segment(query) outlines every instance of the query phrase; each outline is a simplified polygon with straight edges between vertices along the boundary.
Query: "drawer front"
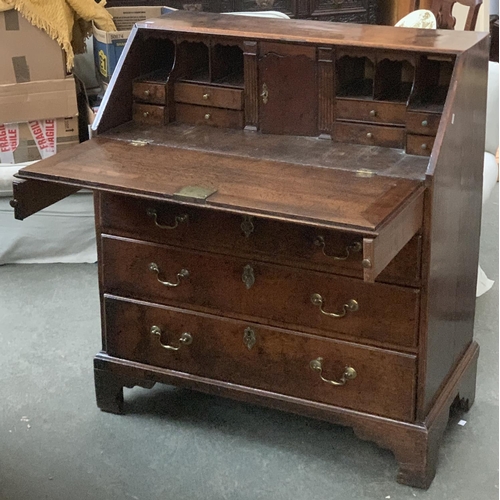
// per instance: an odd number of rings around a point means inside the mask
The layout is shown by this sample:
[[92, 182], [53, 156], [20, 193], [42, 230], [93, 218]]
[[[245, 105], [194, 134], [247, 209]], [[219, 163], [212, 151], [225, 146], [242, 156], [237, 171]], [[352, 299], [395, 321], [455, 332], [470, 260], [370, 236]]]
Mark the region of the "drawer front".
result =
[[243, 110], [243, 91], [241, 90], [226, 88], [220, 88], [209, 86], [178, 82], [174, 86], [174, 98], [176, 102], [221, 108], [239, 110]]
[[167, 92], [166, 91], [166, 83], [161, 83], [163, 84], [148, 82], [133, 82], [133, 96], [135, 100], [151, 104], [156, 104], [165, 105]]
[[425, 156], [430, 156], [434, 143], [435, 139], [434, 137], [408, 134], [407, 137], [406, 153], [409, 154]]
[[[177, 309], [114, 299], [105, 298], [107, 351], [110, 355], [173, 370], [306, 399], [409, 421], [413, 418], [416, 366], [414, 356], [327, 339], [316, 338], [312, 336], [204, 314], [186, 312]], [[352, 380], [344, 377], [345, 385], [335, 386], [321, 380], [320, 375], [328, 380], [341, 381], [346, 367], [354, 368], [356, 375]], [[311, 361], [321, 359], [322, 374], [311, 368]]]
[[345, 142], [358, 144], [397, 148], [403, 148], [404, 144], [405, 130], [401, 128], [353, 123], [336, 122], [334, 125], [334, 140], [340, 142]]
[[342, 336], [364, 342], [412, 347], [416, 345], [419, 290], [377, 283], [367, 284], [360, 280], [232, 257], [137, 242], [109, 237], [102, 237], [104, 292], [153, 302], [220, 314], [235, 318], [257, 318], [261, 321], [281, 327], [287, 327], [333, 337]]
[[408, 112], [406, 115], [406, 128], [408, 133], [422, 135], [435, 136], [437, 132], [441, 118], [440, 114], [419, 113], [415, 112]]
[[197, 125], [207, 125], [216, 127], [231, 128], [243, 128], [244, 124], [244, 113], [240, 111], [192, 105], [176, 103], [176, 121], [183, 123]]
[[[172, 203], [164, 203], [109, 194], [101, 194], [101, 230], [105, 233], [175, 246], [225, 253], [292, 265], [355, 277], [363, 278], [361, 242], [362, 236], [331, 230], [320, 230], [313, 227], [299, 225], [184, 206]], [[379, 281], [415, 286], [419, 284], [420, 270], [420, 236], [416, 235], [403, 249], [379, 276]]]
[[405, 122], [406, 108], [405, 104], [379, 102], [362, 100], [346, 99], [336, 99], [336, 119], [352, 120], [373, 123], [403, 125]]
[[135, 103], [133, 105], [133, 119], [135, 122], [152, 125], [164, 125], [168, 123], [168, 119], [165, 107], [156, 105]]

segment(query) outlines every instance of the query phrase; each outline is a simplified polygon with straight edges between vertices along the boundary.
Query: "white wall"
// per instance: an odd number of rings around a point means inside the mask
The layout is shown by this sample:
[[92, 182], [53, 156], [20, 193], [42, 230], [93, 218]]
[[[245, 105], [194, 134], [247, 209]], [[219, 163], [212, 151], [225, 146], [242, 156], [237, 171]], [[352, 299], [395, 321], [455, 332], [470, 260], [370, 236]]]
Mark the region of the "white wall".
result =
[[[490, 9], [494, 10], [496, 7], [496, 11], [498, 14], [498, 0], [484, 0], [482, 5], [480, 9], [477, 23], [476, 27], [476, 31], [489, 31], [489, 21]], [[456, 17], [457, 21], [455, 28], [460, 30], [464, 29], [466, 17], [468, 12], [468, 7], [456, 3], [453, 10], [453, 15]]]

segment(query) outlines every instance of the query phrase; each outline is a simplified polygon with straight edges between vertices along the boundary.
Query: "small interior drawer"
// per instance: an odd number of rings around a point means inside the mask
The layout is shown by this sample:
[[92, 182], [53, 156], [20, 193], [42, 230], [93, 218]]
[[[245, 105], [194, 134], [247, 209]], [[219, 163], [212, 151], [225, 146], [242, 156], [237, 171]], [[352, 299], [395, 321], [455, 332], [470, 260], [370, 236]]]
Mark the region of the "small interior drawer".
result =
[[167, 88], [166, 83], [158, 83], [139, 81], [133, 82], [133, 96], [136, 101], [152, 104], [156, 104], [165, 105], [167, 96]]
[[406, 128], [408, 133], [431, 136], [435, 136], [437, 132], [441, 118], [441, 114], [422, 113], [412, 112], [408, 112], [406, 115]]
[[406, 104], [402, 103], [396, 103], [380, 102], [369, 100], [341, 99], [337, 98], [336, 103], [336, 119], [359, 121], [370, 123], [376, 123], [402, 125], [405, 123]]
[[416, 135], [408, 134], [407, 137], [406, 153], [409, 154], [425, 156], [430, 156], [432, 151], [435, 139], [434, 137], [422, 135]]
[[153, 125], [164, 125], [168, 123], [167, 107], [155, 105], [138, 103], [133, 103], [133, 120], [138, 123]]
[[[329, 404], [371, 412], [388, 417], [410, 421], [413, 417], [416, 374], [416, 359], [414, 355], [305, 335], [298, 332], [273, 328], [258, 324], [191, 312], [175, 308], [119, 299], [107, 296], [105, 300], [107, 351], [109, 355], [176, 371], [234, 383]], [[336, 387], [320, 378], [327, 379], [342, 383]], [[342, 379], [347, 366], [351, 368], [343, 384]]]
[[244, 113], [241, 111], [193, 105], [176, 103], [176, 121], [183, 123], [195, 125], [204, 125], [227, 128], [244, 128]]
[[334, 140], [340, 142], [346, 142], [358, 144], [397, 148], [403, 148], [405, 132], [403, 128], [384, 126], [371, 125], [358, 123], [340, 122], [334, 123]]
[[193, 104], [203, 106], [236, 110], [243, 110], [243, 91], [237, 89], [225, 88], [187, 83], [180, 82], [176, 82], [174, 86], [174, 100], [180, 103]]

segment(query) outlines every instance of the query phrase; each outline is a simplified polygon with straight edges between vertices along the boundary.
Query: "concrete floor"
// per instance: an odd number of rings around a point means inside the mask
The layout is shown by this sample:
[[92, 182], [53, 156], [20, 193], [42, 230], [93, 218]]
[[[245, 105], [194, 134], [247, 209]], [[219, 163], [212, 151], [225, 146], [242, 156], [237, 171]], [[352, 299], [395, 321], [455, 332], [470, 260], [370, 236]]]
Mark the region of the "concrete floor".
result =
[[458, 426], [458, 417], [451, 420], [441, 448], [437, 476], [428, 492], [396, 484], [396, 462], [390, 452], [356, 438], [351, 429], [158, 384], [151, 390], [125, 389], [126, 415], [118, 416], [98, 411], [94, 399], [92, 357], [101, 348], [96, 265], [5, 266], [0, 268], [0, 500], [127, 500], [199, 500], [273, 500], [374, 499], [491, 500], [498, 497], [498, 190], [489, 201], [483, 221], [481, 260], [487, 275], [496, 281], [494, 288], [477, 301], [476, 338], [481, 346], [476, 402], [471, 411], [463, 416], [466, 426]]

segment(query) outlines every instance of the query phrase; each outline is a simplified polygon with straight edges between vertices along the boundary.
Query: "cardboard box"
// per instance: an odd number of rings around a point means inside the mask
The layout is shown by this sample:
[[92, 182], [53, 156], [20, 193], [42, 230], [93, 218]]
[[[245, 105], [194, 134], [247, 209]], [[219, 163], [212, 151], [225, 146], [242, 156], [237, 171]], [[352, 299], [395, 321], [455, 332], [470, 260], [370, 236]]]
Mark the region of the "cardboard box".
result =
[[0, 125], [0, 164], [10, 164], [38, 160], [50, 157], [58, 152], [79, 143], [78, 128], [78, 116], [72, 117], [32, 121], [17, 123], [12, 123]]
[[176, 10], [171, 8], [166, 7], [152, 6], [149, 7], [141, 6], [135, 7], [111, 7], [106, 10], [112, 14], [117, 31], [107, 32], [99, 29], [93, 24], [93, 35], [94, 59], [97, 72], [101, 81], [107, 84], [110, 80], [124, 47], [131, 30], [136, 22], [140, 22], [163, 15]]
[[0, 12], [0, 84], [10, 84], [30, 82], [42, 80], [62, 79], [66, 77], [66, 66], [64, 53], [56, 41], [52, 40], [45, 32], [32, 25], [15, 10]]
[[7, 164], [38, 160], [46, 158], [79, 142], [78, 108], [75, 81], [72, 76], [58, 80], [53, 80], [6, 85], [0, 85], [0, 163]]
[[0, 85], [0, 123], [6, 123], [48, 119], [55, 117], [75, 116], [77, 112], [77, 101], [74, 77], [66, 78], [17, 84]]

